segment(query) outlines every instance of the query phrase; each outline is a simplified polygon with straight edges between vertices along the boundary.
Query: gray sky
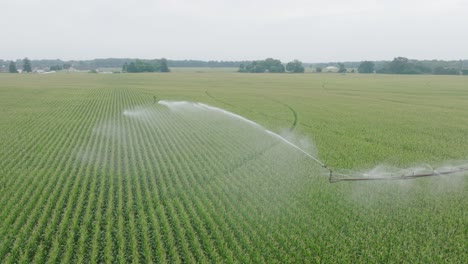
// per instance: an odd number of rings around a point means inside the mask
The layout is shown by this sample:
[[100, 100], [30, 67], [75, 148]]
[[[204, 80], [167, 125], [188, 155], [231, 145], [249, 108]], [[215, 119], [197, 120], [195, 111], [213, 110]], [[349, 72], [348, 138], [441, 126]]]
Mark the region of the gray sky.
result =
[[164, 0], [0, 0], [0, 26], [1, 30], [0, 59], [14, 59], [28, 57], [32, 59], [87, 59], [111, 57], [189, 59], [214, 60], [247, 60], [273, 57], [286, 61], [297, 59], [307, 62], [377, 60], [390, 60], [399, 55], [416, 59], [468, 59], [468, 0], [302, 0]]

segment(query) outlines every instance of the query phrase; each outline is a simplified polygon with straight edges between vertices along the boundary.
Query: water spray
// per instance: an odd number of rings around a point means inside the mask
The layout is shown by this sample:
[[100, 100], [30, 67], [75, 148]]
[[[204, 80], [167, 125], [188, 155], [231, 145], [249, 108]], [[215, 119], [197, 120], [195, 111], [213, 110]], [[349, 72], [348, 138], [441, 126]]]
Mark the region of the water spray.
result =
[[344, 181], [360, 181], [403, 180], [414, 179], [424, 177], [441, 176], [446, 175], [457, 174], [468, 172], [468, 165], [461, 166], [449, 169], [450, 170], [436, 169], [431, 168], [428, 170], [417, 173], [416, 170], [406, 170], [406, 173], [385, 173], [376, 175], [371, 173], [370, 175], [365, 173], [350, 175], [336, 173], [323, 162], [306, 151], [280, 135], [264, 128], [264, 127], [257, 123], [244, 117], [220, 108], [200, 103], [196, 103], [184, 101], [173, 101], [159, 100], [158, 104], [163, 105], [171, 109], [182, 106], [192, 106], [222, 113], [232, 117], [243, 121], [263, 130], [268, 134], [278, 139], [302, 153], [328, 171], [329, 182], [334, 183]]
[[303, 154], [307, 156], [317, 163], [323, 168], [327, 170], [328, 169], [330, 182], [332, 182], [331, 180], [333, 175], [333, 171], [325, 164], [322, 162], [317, 158], [308, 153], [301, 148], [289, 141], [283, 137], [269, 130], [265, 130], [268, 134], [272, 135], [277, 138], [296, 149], [303, 153]]
[[414, 179], [424, 177], [440, 176], [461, 173], [468, 172], [468, 168], [462, 167], [458, 168], [452, 170], [439, 172], [440, 171], [434, 170], [431, 172], [420, 173], [400, 174], [395, 174], [389, 173], [384, 176], [380, 177], [350, 177], [346, 175], [342, 174], [337, 174], [338, 178], [330, 172], [329, 182], [332, 183], [343, 181], [365, 181], [374, 180], [372, 181], [379, 180], [403, 180]]

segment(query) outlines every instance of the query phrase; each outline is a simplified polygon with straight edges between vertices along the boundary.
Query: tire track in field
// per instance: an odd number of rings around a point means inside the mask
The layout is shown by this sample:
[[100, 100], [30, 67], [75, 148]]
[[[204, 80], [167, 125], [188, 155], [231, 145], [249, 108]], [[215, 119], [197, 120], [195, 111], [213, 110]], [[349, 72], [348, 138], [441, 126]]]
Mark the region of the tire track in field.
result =
[[288, 108], [292, 114], [294, 119], [292, 124], [291, 125], [289, 129], [290, 132], [293, 132], [295, 129], [297, 125], [298, 121], [298, 115], [295, 109], [289, 105], [280, 101], [266, 97], [263, 97], [266, 99], [282, 105]]
[[[276, 103], [288, 108], [291, 113], [293, 116], [293, 121], [288, 130], [291, 132], [294, 131], [298, 123], [298, 116], [297, 112], [294, 108], [287, 104], [277, 100], [270, 98], [266, 97], [262, 97], [265, 99]], [[234, 108], [240, 108], [238, 107], [230, 103], [220, 99], [214, 96], [210, 93], [207, 91], [205, 91], [205, 94], [213, 100], [228, 106], [230, 106]], [[257, 112], [250, 110], [252, 109], [245, 108], [241, 108], [242, 109], [247, 111], [251, 113], [259, 113], [264, 116], [270, 118], [277, 119], [277, 117], [276, 116], [272, 116], [262, 112]]]
[[[205, 94], [209, 97], [216, 101], [221, 103], [232, 107], [237, 107], [235, 106], [234, 105], [227, 102], [216, 97], [215, 97], [207, 91], [205, 91]], [[245, 109], [249, 111], [251, 110], [247, 109]]]

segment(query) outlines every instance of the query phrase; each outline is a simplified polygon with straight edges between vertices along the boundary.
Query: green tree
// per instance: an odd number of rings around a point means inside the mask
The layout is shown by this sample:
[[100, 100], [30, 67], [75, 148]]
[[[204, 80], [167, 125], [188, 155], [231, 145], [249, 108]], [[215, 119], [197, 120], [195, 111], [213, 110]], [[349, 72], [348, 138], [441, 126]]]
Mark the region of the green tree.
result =
[[339, 68], [338, 73], [346, 73], [347, 71], [344, 64], [342, 63], [338, 63]]
[[285, 72], [285, 69], [283, 64], [282, 64], [280, 60], [274, 59], [272, 58], [268, 58], [263, 61], [263, 63], [265, 68], [268, 72], [275, 73], [280, 73]]
[[12, 73], [18, 73], [18, 71], [16, 65], [14, 61], [11, 61], [9, 65], [9, 72]]
[[411, 66], [408, 59], [404, 57], [397, 57], [390, 63], [389, 67], [390, 73], [394, 73], [399, 74], [408, 73], [412, 70], [410, 70]]
[[436, 67], [433, 71], [433, 74], [438, 75], [458, 75], [460, 74], [460, 70], [455, 68], [446, 68], [439, 66], [440, 67]]
[[386, 63], [383, 68], [379, 70], [380, 73], [401, 74], [414, 74], [431, 73], [432, 69], [420, 62], [416, 61], [411, 61], [408, 59], [404, 57], [398, 57], [389, 63]]
[[137, 69], [136, 64], [135, 66], [135, 62], [130, 62], [127, 67], [127, 69], [126, 67], [128, 73], [134, 73], [138, 72]]
[[24, 58], [23, 61], [23, 72], [28, 72], [28, 73], [32, 72], [32, 67], [31, 62], [28, 58]]
[[163, 58], [160, 61], [160, 66], [159, 68], [160, 72], [170, 72], [170, 68], [169, 70], [167, 59]]
[[263, 60], [252, 61], [252, 62], [245, 65], [244, 63], [240, 64], [238, 72], [259, 73], [269, 72], [272, 73], [281, 73], [285, 72], [285, 68], [281, 61], [276, 59], [270, 58]]
[[122, 71], [125, 72], [131, 73], [152, 72], [170, 72], [170, 70], [168, 66], [168, 62], [165, 58], [158, 60], [140, 60], [138, 59], [133, 62], [128, 63], [124, 63], [122, 67]]
[[252, 63], [247, 65], [246, 68], [246, 72], [253, 73], [263, 73], [267, 70], [266, 69], [264, 61], [253, 61]]
[[315, 71], [318, 73], [321, 73], [322, 72], [322, 68], [320, 67], [316, 67]]
[[61, 65], [54, 65], [50, 67], [49, 70], [52, 71], [58, 71], [63, 70], [63, 66]]
[[368, 61], [362, 61], [358, 68], [358, 72], [361, 73], [373, 73], [375, 70], [375, 66], [374, 62]]
[[303, 63], [298, 60], [295, 60], [290, 62], [286, 64], [286, 69], [288, 72], [299, 73], [304, 73], [305, 70], [302, 64]]

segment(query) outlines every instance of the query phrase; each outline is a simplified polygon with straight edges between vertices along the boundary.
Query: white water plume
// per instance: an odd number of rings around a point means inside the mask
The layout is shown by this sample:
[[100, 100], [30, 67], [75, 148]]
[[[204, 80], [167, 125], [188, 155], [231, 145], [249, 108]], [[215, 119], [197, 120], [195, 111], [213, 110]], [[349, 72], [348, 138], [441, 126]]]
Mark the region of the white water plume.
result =
[[294, 148], [313, 160], [323, 167], [326, 167], [326, 165], [306, 151], [277, 133], [271, 131], [266, 129], [259, 124], [253, 121], [239, 115], [220, 108], [196, 102], [178, 101], [172, 101], [160, 100], [158, 103], [167, 107], [172, 110], [178, 110], [185, 107], [190, 106], [202, 109], [218, 112], [240, 120], [256, 127], [260, 129], [264, 130], [264, 132], [280, 140], [290, 146]]
[[468, 167], [468, 163], [464, 162], [452, 162], [452, 164], [447, 164], [435, 168], [428, 164], [424, 164], [406, 168], [401, 168], [392, 166], [382, 165], [378, 165], [368, 170], [360, 171], [353, 171], [347, 172], [345, 171], [339, 172], [335, 175], [337, 176], [336, 180], [347, 179], [403, 179], [407, 179], [420, 176], [443, 176], [448, 174], [453, 175], [462, 175], [467, 174]]
[[262, 126], [257, 123], [253, 121], [236, 114], [217, 107], [211, 106], [201, 103], [196, 102], [180, 101], [172, 101], [160, 100], [158, 103], [167, 107], [172, 110], [178, 110], [182, 108], [189, 107], [194, 107], [207, 110], [215, 111], [246, 122], [254, 126], [264, 129]]
[[150, 112], [148, 109], [142, 108], [138, 108], [129, 110], [131, 109], [124, 110], [122, 114], [125, 116], [126, 116], [134, 118], [142, 118], [150, 114]]
[[173, 101], [162, 100], [158, 101], [158, 104], [163, 105], [167, 107], [172, 110], [178, 110], [181, 108], [191, 107], [196, 106], [196, 103], [194, 103], [186, 101]]
[[283, 137], [269, 130], [266, 130], [265, 128], [265, 132], [277, 138], [294, 148], [298, 150], [307, 156], [315, 161], [323, 167], [325, 167], [325, 164], [324, 164], [319, 160], [296, 145], [292, 143]]

